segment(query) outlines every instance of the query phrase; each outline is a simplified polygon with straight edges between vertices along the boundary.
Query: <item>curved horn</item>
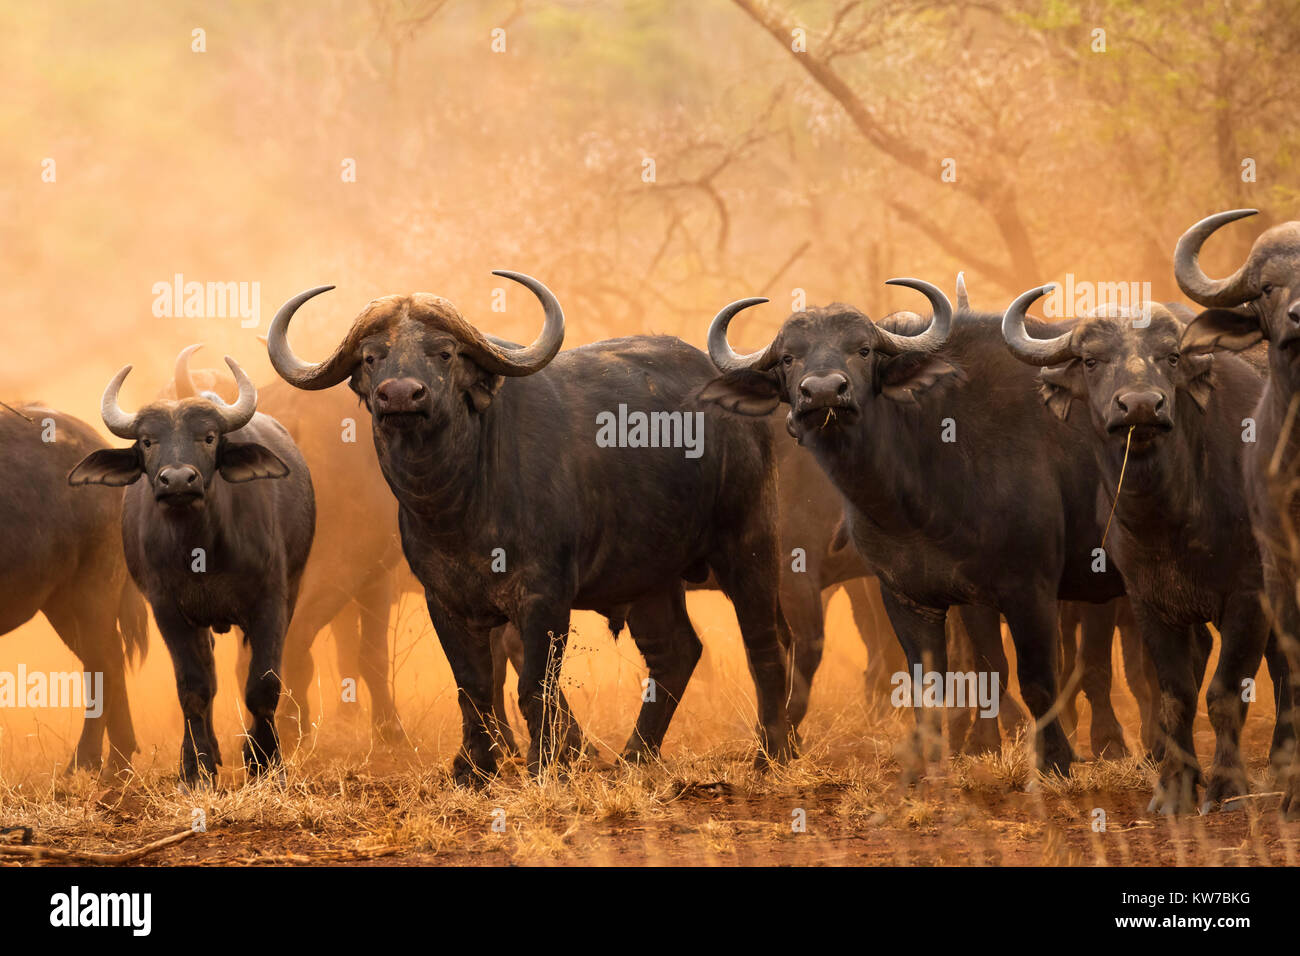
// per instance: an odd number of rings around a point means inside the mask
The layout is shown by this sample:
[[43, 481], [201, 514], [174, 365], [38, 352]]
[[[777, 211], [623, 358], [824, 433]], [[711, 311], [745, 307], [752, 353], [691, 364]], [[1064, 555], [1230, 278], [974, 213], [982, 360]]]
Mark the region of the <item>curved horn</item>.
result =
[[318, 390], [331, 387], [348, 378], [355, 363], [351, 354], [344, 354], [343, 343], [330, 358], [318, 364], [304, 362], [294, 354], [287, 341], [287, 329], [292, 318], [300, 306], [315, 296], [333, 289], [332, 284], [307, 290], [290, 299], [279, 309], [268, 330], [267, 339], [268, 354], [276, 372], [294, 387], [307, 390]]
[[506, 270], [493, 270], [492, 274], [510, 279], [523, 285], [533, 292], [543, 306], [545, 315], [543, 328], [533, 343], [525, 347], [507, 346], [500, 340], [493, 341], [484, 335], [486, 346], [480, 362], [486, 370], [500, 375], [514, 377], [530, 375], [538, 371], [550, 362], [560, 350], [565, 334], [564, 315], [558, 299], [543, 283], [525, 274]]
[[132, 365], [126, 365], [112, 379], [103, 394], [101, 401], [101, 414], [106, 426], [113, 435], [121, 438], [134, 440], [136, 436], [136, 425], [137, 415], [130, 415], [122, 411], [118, 403], [118, 394], [124, 380], [132, 369]]
[[970, 306], [964, 276], [964, 272], [959, 272], [957, 276], [956, 287], [957, 302], [956, 306], [959, 311], [969, 310]]
[[771, 363], [768, 355], [772, 351], [771, 344], [764, 349], [744, 355], [735, 352], [730, 345], [727, 336], [727, 332], [730, 321], [740, 312], [747, 308], [769, 302], [765, 297], [751, 297], [732, 302], [717, 313], [710, 325], [707, 342], [709, 356], [717, 368], [724, 372], [767, 368]]
[[1003, 337], [1013, 355], [1026, 364], [1041, 366], [1049, 366], [1061, 363], [1072, 357], [1071, 342], [1072, 332], [1068, 332], [1050, 339], [1036, 339], [1029, 336], [1025, 327], [1026, 312], [1033, 303], [1057, 287], [1052, 283], [1028, 290], [1013, 301], [1004, 314], [1002, 326]]
[[174, 374], [174, 389], [176, 399], [196, 397], [198, 392], [190, 374], [189, 365], [189, 359], [192, 354], [203, 347], [202, 342], [185, 347], [178, 355], [175, 363]]
[[905, 351], [930, 351], [938, 348], [947, 340], [953, 315], [952, 303], [941, 290], [926, 281], [912, 278], [895, 278], [887, 280], [886, 284], [908, 287], [923, 293], [930, 302], [933, 314], [929, 328], [917, 335], [903, 335], [888, 331], [877, 324], [875, 328], [879, 338], [876, 348], [886, 354], [899, 354]]
[[1205, 218], [1186, 231], [1177, 243], [1174, 255], [1175, 277], [1182, 291], [1197, 303], [1205, 306], [1232, 307], [1254, 297], [1254, 290], [1248, 287], [1245, 273], [1249, 259], [1229, 278], [1218, 280], [1207, 277], [1199, 266], [1199, 255], [1202, 245], [1210, 235], [1228, 223], [1257, 214], [1256, 209], [1240, 209], [1215, 214]]
[[223, 424], [223, 432], [231, 432], [243, 427], [252, 419], [257, 407], [257, 389], [231, 356], [225, 356], [225, 361], [233, 374], [239, 390], [235, 404], [229, 405], [219, 399], [208, 399], [219, 411]]

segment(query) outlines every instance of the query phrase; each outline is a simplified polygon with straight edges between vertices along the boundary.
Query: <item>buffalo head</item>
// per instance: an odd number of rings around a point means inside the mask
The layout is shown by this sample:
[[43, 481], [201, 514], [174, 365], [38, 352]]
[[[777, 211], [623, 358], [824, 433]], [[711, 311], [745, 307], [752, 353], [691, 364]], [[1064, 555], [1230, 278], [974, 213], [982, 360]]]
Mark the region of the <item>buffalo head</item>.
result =
[[1131, 434], [1132, 449], [1141, 452], [1174, 428], [1177, 390], [1183, 390], [1203, 412], [1211, 394], [1212, 355], [1184, 355], [1178, 346], [1185, 326], [1167, 307], [1152, 302], [1136, 308], [1103, 306], [1078, 319], [1071, 330], [1050, 339], [1030, 338], [1024, 325], [1028, 307], [1055, 287], [1048, 285], [1029, 290], [1014, 301], [1004, 313], [1003, 335], [1013, 355], [1027, 364], [1041, 367], [1041, 391], [1045, 404], [1064, 421], [1074, 400], [1086, 403], [1097, 432], [1125, 443]]
[[[953, 315], [953, 306], [939, 288], [918, 279], [892, 279], [888, 283], [917, 289], [929, 299], [934, 314], [925, 330], [913, 335], [888, 330], [851, 306], [834, 305], [791, 315], [766, 349], [746, 355], [737, 354], [728, 343], [727, 329], [734, 316], [745, 308], [768, 301], [762, 298], [742, 299], [723, 308], [712, 321], [708, 337], [709, 356], [724, 375], [707, 385], [700, 396], [735, 412], [754, 416], [771, 413], [782, 401], [790, 405], [787, 428], [801, 443], [808, 434], [854, 425], [869, 403], [881, 399], [902, 403], [915, 403], [915, 395], [956, 369], [933, 352], [945, 343]], [[896, 313], [889, 317], [907, 325], [921, 325], [920, 317], [912, 313]]]
[[324, 286], [303, 292], [283, 305], [270, 325], [267, 340], [269, 354], [276, 371], [293, 386], [309, 390], [326, 389], [348, 379], [351, 388], [362, 398], [371, 412], [375, 428], [385, 433], [448, 428], [488, 409], [506, 377], [528, 376], [544, 368], [559, 351], [564, 335], [564, 316], [558, 300], [541, 282], [520, 273], [494, 271], [528, 287], [544, 305], [545, 323], [535, 343], [522, 348], [486, 335], [467, 322], [447, 299], [424, 293], [376, 299], [362, 312], [332, 356], [318, 364], [304, 362], [295, 355], [287, 343], [287, 327], [298, 308], [309, 299], [334, 287]]
[[[202, 508], [215, 474], [235, 483], [262, 478], [281, 478], [290, 472], [282, 459], [260, 444], [232, 441], [226, 436], [248, 424], [256, 410], [258, 392], [231, 356], [225, 359], [239, 388], [238, 401], [229, 406], [212, 393], [197, 395], [177, 371], [177, 391], [186, 398], [156, 400], [130, 415], [118, 406], [118, 393], [132, 366], [125, 366], [111, 381], [102, 397], [101, 414], [110, 433], [135, 442], [128, 448], [99, 450], [88, 456], [73, 469], [68, 478], [70, 485], [99, 484], [115, 486], [129, 485], [146, 475], [158, 504], [177, 511]], [[189, 347], [178, 358], [178, 371], [195, 347]]]
[[1223, 225], [1256, 214], [1256, 210], [1246, 209], [1217, 213], [1196, 224], [1180, 238], [1175, 251], [1175, 276], [1182, 291], [1197, 303], [1208, 308], [1187, 327], [1182, 343], [1184, 351], [1243, 350], [1265, 339], [1291, 361], [1300, 353], [1295, 347], [1300, 344], [1300, 222], [1287, 222], [1266, 230], [1256, 240], [1246, 261], [1227, 279], [1211, 279], [1202, 272], [1197, 258], [1206, 239]]

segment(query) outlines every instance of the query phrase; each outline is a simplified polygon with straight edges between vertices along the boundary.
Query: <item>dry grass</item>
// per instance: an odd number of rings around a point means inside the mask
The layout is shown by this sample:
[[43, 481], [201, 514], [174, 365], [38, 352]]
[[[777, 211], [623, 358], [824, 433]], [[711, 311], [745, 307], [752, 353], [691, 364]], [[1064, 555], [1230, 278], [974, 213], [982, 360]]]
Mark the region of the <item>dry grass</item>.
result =
[[[459, 739], [458, 712], [427, 634], [399, 633], [399, 697], [409, 741], [397, 749], [373, 745], [364, 722], [341, 720], [330, 703], [314, 737], [286, 755], [286, 783], [246, 779], [238, 761], [239, 707], [223, 696], [218, 729], [228, 762], [212, 789], [190, 793], [178, 789], [175, 768], [179, 726], [168, 682], [132, 678], [138, 721], [146, 747], [128, 781], [58, 773], [76, 730], [46, 722], [23, 734], [0, 722], [0, 827], [31, 827], [34, 843], [74, 851], [111, 852], [139, 847], [202, 819], [207, 831], [139, 861], [153, 864], [268, 865], [345, 862], [560, 865], [579, 864], [799, 865], [848, 864], [959, 865], [1028, 864], [1296, 864], [1300, 826], [1279, 824], [1263, 761], [1271, 725], [1267, 703], [1252, 709], [1245, 736], [1255, 795], [1238, 812], [1168, 821], [1145, 814], [1154, 770], [1140, 759], [1080, 762], [1068, 777], [1038, 775], [1025, 736], [1005, 740], [998, 752], [931, 763], [915, 785], [903, 786], [896, 754], [910, 737], [911, 716], [867, 704], [862, 696], [860, 651], [840, 604], [832, 603], [830, 653], [818, 680], [800, 759], [762, 773], [753, 769], [753, 696], [739, 643], [721, 600], [692, 598], [711, 656], [710, 670], [685, 698], [658, 763], [628, 767], [613, 760], [633, 722], [643, 666], [627, 642], [614, 643], [585, 623], [565, 667], [565, 690], [600, 757], [533, 779], [518, 760], [505, 761], [496, 776], [479, 790], [453, 787], [447, 770]], [[1135, 707], [1122, 689], [1115, 691], [1130, 741], [1136, 740]], [[1207, 764], [1213, 740], [1203, 717], [1197, 723], [1197, 746]], [[319, 686], [335, 679], [325, 664]], [[164, 652], [150, 665], [167, 667]]]

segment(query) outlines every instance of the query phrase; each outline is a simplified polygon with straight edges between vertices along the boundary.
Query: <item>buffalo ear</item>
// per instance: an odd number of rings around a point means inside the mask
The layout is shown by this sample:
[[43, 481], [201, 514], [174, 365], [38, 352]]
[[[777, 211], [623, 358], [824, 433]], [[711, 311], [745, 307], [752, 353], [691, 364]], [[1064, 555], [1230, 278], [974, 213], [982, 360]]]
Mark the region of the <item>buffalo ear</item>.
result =
[[138, 449], [134, 446], [124, 449], [111, 448], [98, 450], [85, 457], [68, 475], [68, 484], [74, 486], [96, 484], [118, 487], [129, 485], [139, 479], [143, 473], [143, 464]]
[[1181, 337], [1180, 348], [1183, 352], [1211, 352], [1217, 350], [1242, 351], [1262, 341], [1266, 336], [1257, 316], [1248, 311], [1233, 309], [1211, 308], [1202, 312], [1188, 324]]
[[283, 478], [290, 473], [288, 466], [274, 453], [262, 445], [255, 443], [224, 442], [218, 456], [218, 470], [224, 480], [233, 483], [240, 483], [265, 478]]
[[480, 413], [484, 412], [489, 406], [504, 383], [505, 376], [486, 374], [468, 388], [467, 392], [475, 410]]
[[1211, 377], [1214, 356], [1210, 354], [1190, 354], [1182, 357], [1179, 367], [1182, 371], [1183, 386], [1202, 413], [1205, 411], [1214, 387]]
[[1085, 397], [1086, 389], [1081, 376], [1082, 363], [1077, 359], [1072, 359], [1068, 362], [1060, 365], [1043, 368], [1040, 373], [1040, 395], [1050, 411], [1062, 422], [1068, 418], [1072, 400]]
[[880, 375], [881, 394], [890, 400], [905, 404], [916, 403], [916, 393], [925, 391], [945, 376], [956, 373], [957, 369], [946, 361], [931, 353], [919, 352], [909, 352], [887, 359], [883, 364]]
[[729, 372], [710, 382], [699, 392], [699, 401], [714, 403], [731, 412], [754, 417], [768, 415], [779, 406], [782, 396], [779, 379], [776, 373], [751, 370], [741, 370]]

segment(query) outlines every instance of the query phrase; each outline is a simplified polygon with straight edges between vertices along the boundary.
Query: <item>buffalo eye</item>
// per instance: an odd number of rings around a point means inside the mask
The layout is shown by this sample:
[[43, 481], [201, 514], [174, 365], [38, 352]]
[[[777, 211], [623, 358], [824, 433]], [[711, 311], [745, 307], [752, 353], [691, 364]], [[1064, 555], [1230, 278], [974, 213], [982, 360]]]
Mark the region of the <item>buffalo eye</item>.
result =
[[205, 444], [212, 445], [215, 441], [215, 435], [210, 433], [205, 436]]
[[150, 439], [142, 439], [141, 443], [143, 447], [147, 449], [151, 447], [152, 443]]
[[451, 360], [452, 356], [451, 352], [447, 350], [443, 350], [440, 354], [441, 361], [448, 362]]
[[1273, 286], [1269, 283], [1264, 283], [1261, 287], [1261, 291], [1262, 295], [1266, 296], [1270, 295], [1273, 290]]
[[791, 354], [785, 354], [781, 360], [783, 365], [787, 367], [791, 366], [793, 364], [794, 358]]
[[373, 366], [375, 362], [375, 357], [372, 355], [367, 355], [364, 357], [364, 361], [367, 366]]
[[860, 356], [864, 358], [868, 358], [871, 354], [871, 350], [870, 346], [862, 346], [858, 351]]
[[1178, 365], [1180, 356], [1176, 353], [1168, 355], [1167, 360], [1172, 368]]
[[1096, 358], [1088, 358], [1084, 359], [1084, 367], [1090, 370], [1095, 368], [1098, 363]]

